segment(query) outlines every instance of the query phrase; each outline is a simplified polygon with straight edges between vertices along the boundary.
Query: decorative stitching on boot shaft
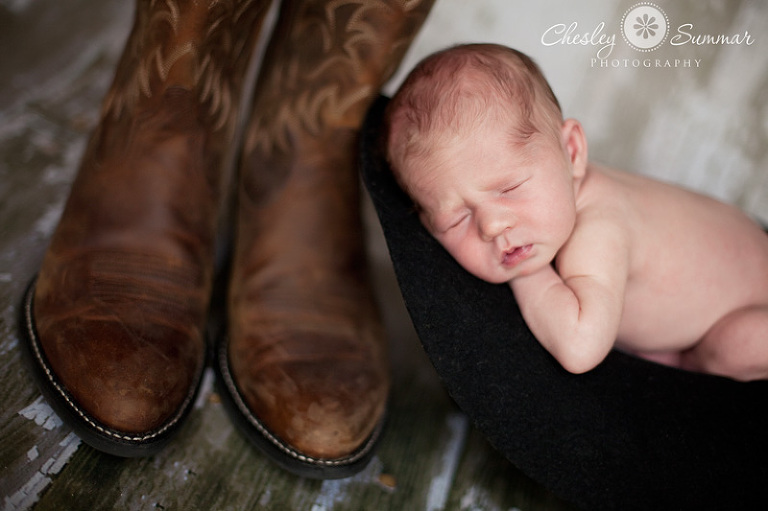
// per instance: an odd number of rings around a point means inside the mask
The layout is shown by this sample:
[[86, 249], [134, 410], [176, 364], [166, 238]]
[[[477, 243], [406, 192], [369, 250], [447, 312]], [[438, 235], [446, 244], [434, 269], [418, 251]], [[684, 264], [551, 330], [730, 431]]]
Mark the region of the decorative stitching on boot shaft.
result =
[[285, 1], [283, 11], [298, 11], [285, 16], [285, 23], [279, 23], [272, 41], [273, 50], [265, 60], [266, 74], [260, 78], [253, 110], [254, 118], [245, 142], [245, 154], [257, 150], [268, 155], [274, 150], [288, 151], [292, 135], [305, 134], [316, 135], [329, 127], [358, 127], [368, 105], [383, 84], [393, 73], [431, 7], [433, 0], [394, 1], [390, 0], [338, 0], [328, 1], [307, 0], [299, 2]]
[[179, 0], [151, 0], [137, 3], [136, 23], [113, 84], [104, 101], [101, 118], [118, 118], [126, 111], [131, 111], [142, 98], [151, 98], [157, 90], [158, 83], [195, 90], [201, 103], [207, 105], [207, 113], [214, 122], [214, 131], [223, 128], [234, 118], [232, 114], [238, 102], [235, 93], [242, 78], [253, 41], [270, 2], [263, 0], [211, 0], [207, 2], [183, 2]]

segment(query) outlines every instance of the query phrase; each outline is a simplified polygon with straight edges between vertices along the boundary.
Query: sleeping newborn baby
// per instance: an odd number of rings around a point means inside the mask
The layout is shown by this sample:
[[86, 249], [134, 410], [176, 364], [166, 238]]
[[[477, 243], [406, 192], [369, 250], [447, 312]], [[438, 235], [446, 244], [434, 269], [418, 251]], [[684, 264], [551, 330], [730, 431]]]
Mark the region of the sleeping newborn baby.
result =
[[527, 325], [541, 344], [568, 372], [581, 373], [596, 367], [614, 346], [637, 356], [676, 367], [748, 380], [768, 378], [768, 235], [739, 210], [702, 195], [636, 175], [588, 162], [586, 137], [578, 120], [563, 119], [558, 102], [536, 64], [520, 52], [498, 45], [464, 45], [434, 54], [420, 63], [397, 92], [387, 109], [387, 156], [399, 183], [414, 201], [424, 226], [467, 271], [488, 282], [510, 284]]

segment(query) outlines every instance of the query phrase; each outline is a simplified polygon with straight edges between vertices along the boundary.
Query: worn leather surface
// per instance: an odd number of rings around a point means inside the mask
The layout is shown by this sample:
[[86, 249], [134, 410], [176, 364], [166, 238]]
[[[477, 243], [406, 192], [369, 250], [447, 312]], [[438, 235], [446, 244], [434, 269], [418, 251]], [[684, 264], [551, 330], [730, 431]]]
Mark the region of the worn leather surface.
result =
[[411, 2], [408, 6], [395, 1], [365, 0], [343, 2], [285, 1], [259, 80], [241, 164], [237, 241], [229, 294], [229, 357], [232, 374], [251, 411], [276, 437], [304, 454], [321, 459], [345, 457], [362, 445], [383, 418], [389, 387], [388, 359], [385, 339], [368, 280], [359, 207], [359, 184], [355, 165], [356, 139], [363, 115], [382, 84], [395, 69], [430, 8], [432, 1]]
[[39, 275], [35, 291], [34, 316], [41, 345], [53, 371], [81, 408], [103, 425], [123, 432], [143, 432], [159, 428], [172, 416], [196, 384], [205, 358], [204, 329], [213, 279], [214, 244], [221, 200], [228, 180], [220, 164], [233, 132], [240, 83], [265, 7], [261, 1], [171, 2], [138, 2], [135, 24], [103, 107], [102, 116], [91, 139]]

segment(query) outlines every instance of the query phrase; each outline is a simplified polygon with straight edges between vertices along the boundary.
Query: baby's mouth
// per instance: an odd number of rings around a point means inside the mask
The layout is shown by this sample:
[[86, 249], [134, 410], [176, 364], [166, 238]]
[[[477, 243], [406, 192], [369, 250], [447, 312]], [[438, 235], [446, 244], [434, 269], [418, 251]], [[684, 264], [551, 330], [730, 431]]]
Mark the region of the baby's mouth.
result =
[[521, 246], [512, 248], [514, 249], [505, 251], [502, 256], [502, 265], [509, 268], [514, 267], [527, 258], [531, 254], [532, 244]]

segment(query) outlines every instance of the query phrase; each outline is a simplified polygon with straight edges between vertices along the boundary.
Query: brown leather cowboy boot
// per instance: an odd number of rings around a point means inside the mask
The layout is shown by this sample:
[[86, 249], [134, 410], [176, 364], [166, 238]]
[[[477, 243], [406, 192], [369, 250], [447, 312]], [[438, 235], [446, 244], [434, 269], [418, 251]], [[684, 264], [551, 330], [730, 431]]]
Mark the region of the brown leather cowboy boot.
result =
[[30, 287], [24, 307], [29, 350], [40, 388], [63, 419], [88, 443], [101, 450], [121, 456], [147, 455], [162, 447], [190, 408], [205, 364], [204, 330], [214, 274], [214, 245], [220, 205], [228, 180], [221, 166], [233, 134], [241, 82], [268, 2], [260, 0], [162, 1], [138, 1], [134, 25], [72, 190], [36, 281]]
[[217, 365], [225, 399], [236, 422], [249, 438], [288, 471], [312, 478], [342, 478], [364, 468], [380, 435], [389, 386], [388, 360], [385, 339], [369, 285], [359, 206], [359, 182], [355, 165], [357, 136], [364, 114], [385, 80], [392, 74], [429, 11], [433, 0], [403, 2], [388, 0], [320, 1], [285, 1], [260, 73], [241, 163], [238, 224], [229, 298], [229, 332], [217, 351]]

